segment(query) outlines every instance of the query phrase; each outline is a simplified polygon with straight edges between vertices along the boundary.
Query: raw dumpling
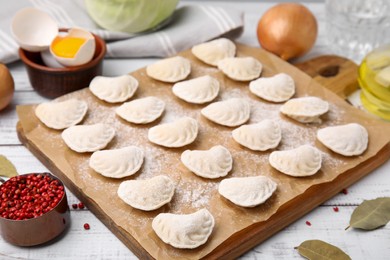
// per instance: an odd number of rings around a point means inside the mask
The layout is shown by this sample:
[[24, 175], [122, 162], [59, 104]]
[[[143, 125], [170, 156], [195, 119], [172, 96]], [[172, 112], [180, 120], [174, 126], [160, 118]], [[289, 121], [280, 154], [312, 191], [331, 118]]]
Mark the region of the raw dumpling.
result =
[[225, 38], [221, 38], [212, 41], [196, 45], [192, 48], [192, 52], [194, 56], [205, 63], [213, 66], [217, 66], [219, 61], [230, 57], [234, 57], [236, 52], [236, 47], [234, 43], [230, 40]]
[[175, 190], [175, 186], [173, 182], [169, 177], [163, 175], [159, 175], [149, 179], [139, 180], [131, 180], [125, 181], [120, 184], [117, 192], [119, 197], [127, 204], [135, 208], [146, 211], [149, 211], [157, 209], [171, 201]]
[[356, 123], [350, 123], [350, 124], [328, 127], [318, 130], [317, 135], [317, 139], [323, 144], [331, 150], [339, 154], [346, 156], [353, 156], [362, 154], [367, 148], [368, 144], [368, 133], [366, 129], [361, 125]]
[[96, 76], [91, 82], [89, 86], [90, 91], [98, 98], [107, 102], [112, 103], [122, 102], [132, 97], [137, 89], [139, 84], [137, 80], [133, 77], [129, 75], [122, 75], [124, 76], [112, 77]]
[[180, 82], [175, 84], [172, 89], [173, 93], [178, 97], [183, 100], [190, 103], [198, 104], [202, 104], [211, 101], [216, 98], [219, 92], [220, 86], [218, 80], [210, 76], [204, 76], [189, 80]]
[[291, 99], [281, 106], [280, 111], [287, 116], [299, 122], [304, 123], [321, 123], [320, 116], [328, 112], [329, 108], [329, 103], [317, 97], [308, 96], [310, 97], [304, 97]]
[[192, 249], [198, 247], [206, 242], [213, 230], [214, 226], [214, 218], [207, 209], [203, 209], [191, 214], [183, 214], [161, 213], [154, 218], [152, 222], [152, 227], [160, 239], [166, 243], [171, 245], [176, 248], [187, 249]]
[[256, 124], [244, 125], [232, 131], [232, 135], [233, 139], [240, 144], [252, 150], [259, 151], [265, 151], [269, 149], [275, 148], [280, 143], [282, 135], [281, 134], [281, 130], [279, 124], [271, 120], [267, 119]]
[[280, 73], [271, 77], [265, 78], [260, 78], [254, 81], [250, 82], [249, 87], [250, 91], [257, 96], [268, 101], [275, 102], [283, 102], [289, 99], [294, 95], [295, 91], [295, 87], [294, 80], [288, 75], [284, 73]]
[[85, 152], [94, 152], [98, 150], [103, 149], [112, 140], [115, 135], [115, 130], [111, 126], [101, 123], [90, 125], [80, 125], [72, 126], [68, 128], [62, 132], [62, 137], [67, 146], [71, 149], [75, 151], [80, 153]]
[[226, 179], [222, 180], [219, 186], [218, 190], [221, 195], [235, 204], [244, 207], [254, 207], [263, 203], [270, 197], [276, 189], [277, 185], [274, 181], [267, 177], [263, 176], [256, 176], [254, 177], [238, 177]]
[[190, 170], [197, 175], [206, 178], [212, 179], [226, 176], [232, 168], [233, 161], [232, 157], [230, 153], [225, 147], [219, 145], [215, 146], [208, 150], [193, 150], [195, 151], [188, 150], [184, 151], [181, 156], [181, 160], [184, 165]]
[[250, 106], [246, 100], [241, 98], [233, 98], [223, 101], [216, 102], [209, 105], [201, 110], [201, 114], [210, 120], [218, 124], [231, 127], [237, 126], [242, 124], [249, 120], [250, 116]]
[[152, 78], [160, 81], [173, 83], [184, 79], [190, 74], [191, 70], [191, 65], [189, 60], [180, 56], [175, 56], [177, 57], [168, 58], [161, 60], [157, 61], [157, 62], [146, 67], [146, 72], [148, 76]]
[[198, 124], [196, 120], [192, 118], [188, 117], [183, 117], [171, 123], [167, 123], [155, 126], [149, 129], [148, 136], [149, 141], [156, 144], [166, 147], [181, 147], [191, 143], [196, 139], [198, 132]]
[[275, 151], [271, 153], [269, 157], [269, 161], [272, 167], [285, 174], [296, 177], [300, 177], [309, 176], [314, 174], [321, 168], [322, 160], [321, 152], [313, 146], [309, 145], [303, 145], [299, 147], [291, 150], [281, 151]]
[[147, 97], [145, 98], [137, 99], [123, 104], [116, 109], [116, 114], [125, 120], [131, 123], [140, 124], [144, 124], [152, 122], [161, 116], [165, 108], [165, 104], [162, 100], [155, 97]]
[[247, 81], [255, 79], [259, 77], [261, 73], [262, 69], [262, 64], [257, 60], [251, 57], [237, 57], [233, 58], [227, 58], [222, 60], [218, 63], [218, 67], [225, 75], [234, 80], [241, 81]]
[[40, 104], [36, 107], [35, 112], [36, 115], [40, 121], [50, 128], [59, 130], [64, 129], [77, 124], [82, 121], [88, 109], [87, 103], [83, 101], [75, 99], [70, 99], [65, 101], [59, 102], [49, 102]]
[[140, 169], [144, 159], [144, 155], [143, 151], [139, 148], [135, 146], [124, 147], [124, 148], [109, 150], [98, 151], [94, 152], [90, 158], [89, 162], [89, 166], [94, 170], [104, 176], [112, 178], [121, 178], [133, 175], [135, 173]]

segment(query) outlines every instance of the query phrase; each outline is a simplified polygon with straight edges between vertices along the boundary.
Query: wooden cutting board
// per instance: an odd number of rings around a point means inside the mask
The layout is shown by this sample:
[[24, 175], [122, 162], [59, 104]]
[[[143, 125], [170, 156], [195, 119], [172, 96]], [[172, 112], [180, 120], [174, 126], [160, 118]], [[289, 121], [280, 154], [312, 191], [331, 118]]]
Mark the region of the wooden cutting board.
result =
[[[208, 254], [205, 258], [210, 259], [222, 258], [225, 259], [233, 259], [255, 246], [263, 241], [338, 193], [372, 171], [374, 169], [388, 160], [390, 156], [390, 147], [388, 143], [373, 157], [361, 163], [356, 167], [342, 174], [332, 181], [315, 185], [308, 189], [302, 194], [282, 205], [270, 218], [263, 222], [256, 223], [236, 233], [230, 237]], [[124, 229], [116, 224], [102, 209], [95, 201], [84, 194], [81, 188], [56, 166], [50, 158], [46, 155], [32, 142], [27, 137], [20, 123], [17, 126], [18, 136], [22, 143], [50, 170], [56, 175], [61, 178], [67, 187], [82, 201], [84, 201], [87, 206], [113, 233], [141, 259], [152, 259], [151, 255]], [[334, 56], [323, 56], [295, 65], [319, 82], [336, 93], [343, 98], [356, 88], [357, 66], [352, 62], [342, 58]]]
[[344, 99], [358, 88], [358, 84], [357, 80], [358, 76], [358, 66], [354, 62], [342, 57], [331, 55], [327, 55], [325, 56], [320, 56], [304, 62], [300, 63], [293, 64], [314, 79], [319, 83], [332, 91]]

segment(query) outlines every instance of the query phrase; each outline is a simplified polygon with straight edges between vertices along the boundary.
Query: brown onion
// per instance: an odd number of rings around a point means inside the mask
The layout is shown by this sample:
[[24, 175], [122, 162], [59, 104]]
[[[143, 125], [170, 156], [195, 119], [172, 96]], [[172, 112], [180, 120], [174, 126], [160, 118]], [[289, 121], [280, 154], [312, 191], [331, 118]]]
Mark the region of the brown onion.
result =
[[14, 93], [14, 82], [11, 74], [6, 66], [0, 63], [0, 110], [1, 110], [7, 106], [11, 101]]
[[265, 49], [279, 56], [285, 60], [301, 56], [310, 50], [314, 44], [317, 36], [317, 22], [313, 14], [303, 5], [294, 3], [282, 3], [271, 8], [263, 15], [258, 24], [257, 29], [257, 35], [260, 45]]

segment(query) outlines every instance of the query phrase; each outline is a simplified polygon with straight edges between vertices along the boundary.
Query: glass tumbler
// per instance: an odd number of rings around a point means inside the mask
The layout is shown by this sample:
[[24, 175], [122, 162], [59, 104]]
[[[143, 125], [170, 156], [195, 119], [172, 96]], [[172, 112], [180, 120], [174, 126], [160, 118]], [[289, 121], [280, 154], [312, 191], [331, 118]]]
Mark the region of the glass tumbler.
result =
[[328, 43], [332, 50], [339, 55], [352, 59], [357, 63], [360, 63], [366, 54], [376, 47], [390, 41], [390, 0], [326, 0], [326, 22], [328, 39]]

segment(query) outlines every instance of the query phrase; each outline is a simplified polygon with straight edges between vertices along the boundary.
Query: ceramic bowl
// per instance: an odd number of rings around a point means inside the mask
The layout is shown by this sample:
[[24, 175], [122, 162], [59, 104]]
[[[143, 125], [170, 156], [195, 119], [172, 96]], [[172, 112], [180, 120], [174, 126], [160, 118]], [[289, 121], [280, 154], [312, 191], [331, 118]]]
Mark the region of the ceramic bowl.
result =
[[[0, 233], [4, 240], [14, 245], [21, 246], [32, 246], [42, 244], [51, 240], [60, 235], [70, 224], [70, 214], [65, 189], [64, 191], [64, 195], [55, 207], [49, 211], [38, 217], [22, 220], [15, 220], [4, 218], [0, 216]], [[53, 179], [58, 180], [63, 187], [63, 183], [56, 177], [48, 173], [40, 173], [38, 174], [48, 175]], [[36, 173], [31, 173], [23, 176], [31, 175]]]
[[[20, 48], [19, 53], [21, 60], [25, 64], [30, 82], [33, 88], [41, 95], [48, 98], [55, 98], [63, 95], [89, 86], [90, 81], [95, 77], [102, 74], [103, 61], [106, 51], [106, 46], [104, 41], [98, 36], [94, 35], [96, 42], [96, 49], [93, 57], [91, 61], [83, 65], [73, 67], [55, 68], [46, 66], [43, 61], [40, 52], [31, 52]], [[62, 32], [67, 30], [61, 29]]]

